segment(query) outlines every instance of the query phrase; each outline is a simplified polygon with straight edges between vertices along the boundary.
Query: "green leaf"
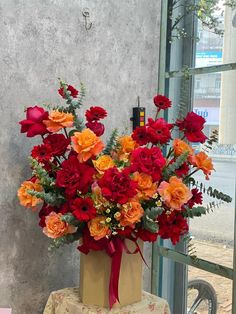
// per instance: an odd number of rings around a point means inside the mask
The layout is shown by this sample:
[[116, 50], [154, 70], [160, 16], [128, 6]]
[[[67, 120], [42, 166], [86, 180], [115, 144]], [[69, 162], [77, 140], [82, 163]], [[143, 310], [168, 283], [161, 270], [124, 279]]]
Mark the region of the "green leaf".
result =
[[54, 249], [58, 248], [67, 244], [70, 244], [74, 242], [79, 240], [81, 238], [82, 234], [80, 231], [76, 231], [78, 232], [72, 234], [68, 234], [59, 238], [53, 240], [53, 241], [50, 245], [48, 249], [50, 251], [54, 250]]
[[156, 207], [158, 208], [147, 209], [144, 214], [143, 219], [142, 217], [143, 225], [144, 229], [145, 229], [153, 233], [156, 233], [158, 230], [158, 224], [156, 221], [157, 216], [161, 214], [163, 211], [164, 210], [160, 207]]
[[111, 151], [115, 148], [117, 144], [118, 131], [119, 130], [115, 129], [113, 130], [111, 135], [103, 152], [104, 155], [110, 155]]
[[169, 164], [165, 169], [164, 167], [163, 173], [164, 179], [167, 180], [173, 175], [175, 174], [175, 171], [181, 167], [187, 159], [189, 154], [189, 152], [184, 152], [184, 153], [177, 157], [175, 161], [171, 164]]

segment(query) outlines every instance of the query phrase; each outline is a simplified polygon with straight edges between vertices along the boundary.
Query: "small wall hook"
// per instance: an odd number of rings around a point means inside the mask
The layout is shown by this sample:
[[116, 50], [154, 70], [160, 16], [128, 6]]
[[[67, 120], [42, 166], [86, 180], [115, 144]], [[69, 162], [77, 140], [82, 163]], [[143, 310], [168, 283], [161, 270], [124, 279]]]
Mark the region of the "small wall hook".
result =
[[90, 22], [90, 13], [88, 8], [84, 8], [82, 12], [83, 17], [84, 15], [85, 21], [85, 28], [87, 31], [91, 29], [92, 25], [92, 22]]

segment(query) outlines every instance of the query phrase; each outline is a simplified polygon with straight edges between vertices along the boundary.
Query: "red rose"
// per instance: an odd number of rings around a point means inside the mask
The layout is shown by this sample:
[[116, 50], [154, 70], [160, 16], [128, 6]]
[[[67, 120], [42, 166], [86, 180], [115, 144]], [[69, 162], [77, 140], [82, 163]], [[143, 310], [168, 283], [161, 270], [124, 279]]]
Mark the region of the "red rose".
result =
[[150, 139], [151, 143], [155, 145], [159, 143], [161, 144], [165, 144], [171, 139], [171, 135], [170, 130], [173, 126], [172, 124], [168, 124], [163, 118], [160, 118], [155, 121], [151, 118], [150, 119], [149, 117], [147, 127], [148, 125], [147, 132]]
[[180, 239], [180, 235], [181, 236], [187, 233], [189, 229], [188, 224], [186, 219], [184, 219], [182, 215], [173, 211], [172, 213], [167, 215], [165, 212], [158, 216], [157, 221], [158, 219], [159, 228], [158, 235], [163, 239], [170, 239], [175, 246]]
[[90, 109], [86, 111], [86, 114], [85, 115], [88, 122], [90, 122], [97, 121], [106, 117], [107, 115], [107, 114], [106, 110], [101, 107], [95, 106], [97, 107], [90, 107]]
[[138, 144], [142, 146], [142, 145], [146, 145], [146, 144], [151, 141], [150, 140], [149, 135], [148, 135], [146, 126], [141, 126], [143, 127], [136, 127], [132, 134], [133, 141], [134, 139]]
[[166, 163], [166, 161], [160, 149], [161, 148], [155, 147], [150, 148], [144, 147], [139, 147], [132, 152], [131, 159], [131, 168], [133, 172], [137, 171], [146, 173], [147, 174], [151, 175], [154, 182], [160, 180], [162, 170]]
[[54, 156], [59, 156], [63, 155], [66, 151], [67, 148], [70, 143], [70, 139], [68, 139], [62, 134], [50, 134], [43, 140], [44, 144], [50, 145], [53, 157]]
[[153, 101], [155, 105], [158, 109], [159, 112], [161, 109], [165, 110], [170, 107], [171, 107], [171, 103], [170, 99], [165, 96], [161, 95], [156, 95], [153, 99]]
[[178, 120], [176, 121], [176, 125], [178, 126], [180, 131], [183, 131], [188, 141], [193, 142], [198, 142], [203, 143], [205, 142], [207, 138], [203, 132], [202, 131], [204, 127], [204, 123], [207, 121], [202, 117], [193, 112], [189, 112], [186, 117], [182, 120]]
[[100, 136], [104, 134], [104, 125], [102, 123], [95, 121], [93, 122], [88, 122], [86, 123], [86, 127], [93, 131], [97, 136]]
[[72, 198], [76, 196], [78, 191], [83, 193], [87, 193], [93, 181], [93, 176], [96, 172], [94, 168], [90, 166], [85, 163], [80, 163], [77, 158], [77, 157], [72, 155], [69, 159], [62, 162], [62, 169], [57, 172], [56, 185], [59, 187], [65, 188], [65, 193], [68, 198]]
[[43, 122], [43, 120], [47, 120], [48, 118], [48, 112], [46, 112], [43, 108], [36, 106], [32, 107], [28, 107], [26, 113], [26, 119], [19, 122], [20, 125], [21, 123], [21, 133], [27, 133], [27, 137], [33, 137], [37, 135], [43, 135], [47, 133], [48, 133], [46, 126]]
[[83, 221], [88, 221], [91, 219], [95, 218], [96, 214], [96, 209], [94, 206], [92, 199], [88, 197], [84, 198], [78, 198], [74, 199], [71, 203], [71, 207], [72, 213], [78, 220]]
[[153, 233], [145, 229], [140, 228], [139, 230], [138, 228], [137, 237], [139, 237], [141, 240], [151, 242], [155, 242], [157, 238], [158, 234], [159, 233]]
[[[74, 98], [77, 98], [79, 92], [74, 87], [70, 85], [67, 86], [67, 91], [69, 91], [71, 96]], [[60, 95], [64, 98], [66, 98], [65, 94], [64, 96], [64, 91], [63, 87], [58, 90], [58, 91]]]
[[201, 192], [196, 188], [195, 188], [191, 190], [192, 194], [192, 198], [190, 199], [186, 205], [190, 208], [191, 208], [196, 204], [202, 204], [203, 200], [202, 192]]
[[36, 158], [39, 162], [46, 163], [52, 158], [52, 153], [51, 146], [47, 144], [41, 144], [43, 145], [34, 146], [32, 152], [31, 151], [31, 155], [35, 160]]
[[129, 176], [125, 173], [123, 172], [119, 172], [119, 170], [115, 167], [114, 167], [105, 171], [104, 175], [99, 179], [98, 184], [100, 186], [103, 196], [109, 200], [116, 203], [122, 204], [126, 203], [129, 199], [136, 195], [136, 188], [137, 184], [135, 181], [131, 180]]

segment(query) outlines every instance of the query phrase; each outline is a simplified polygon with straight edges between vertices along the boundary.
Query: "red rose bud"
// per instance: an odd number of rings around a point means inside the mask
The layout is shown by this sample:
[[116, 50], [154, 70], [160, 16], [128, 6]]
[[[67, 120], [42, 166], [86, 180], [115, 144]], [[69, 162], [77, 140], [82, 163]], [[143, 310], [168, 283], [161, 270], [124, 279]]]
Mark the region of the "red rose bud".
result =
[[[70, 85], [67, 86], [67, 91], [69, 91], [71, 96], [74, 98], [77, 98], [79, 92], [74, 87]], [[64, 89], [62, 86], [58, 91], [58, 92], [63, 98], [67, 98], [66, 97], [64, 93]]]
[[193, 112], [189, 112], [186, 117], [182, 120], [178, 120], [177, 119], [176, 124], [179, 128], [179, 130], [184, 132], [184, 134], [188, 141], [193, 142], [198, 142], [203, 143], [205, 142], [207, 138], [203, 132], [202, 131], [204, 127], [204, 124], [206, 121], [203, 117]]
[[90, 107], [90, 109], [86, 111], [86, 113], [85, 115], [88, 122], [100, 121], [98, 120], [103, 119], [107, 116], [107, 111], [101, 107], [97, 107], [99, 106], [95, 107]]
[[43, 135], [47, 133], [48, 133], [46, 126], [43, 122], [43, 120], [47, 120], [48, 118], [48, 112], [43, 109], [43, 108], [36, 106], [32, 107], [28, 107], [26, 111], [26, 119], [19, 122], [20, 125], [21, 123], [21, 133], [27, 133], [27, 137], [33, 137], [37, 135]]
[[59, 156], [63, 155], [66, 151], [68, 146], [70, 143], [70, 139], [68, 139], [62, 134], [49, 134], [43, 141], [43, 142], [51, 147], [51, 151], [53, 156]]
[[86, 123], [86, 127], [93, 131], [97, 136], [100, 136], [104, 134], [104, 131], [105, 129], [103, 124], [99, 122], [93, 121], [95, 122], [88, 122]]
[[170, 99], [165, 96], [161, 95], [156, 95], [153, 99], [153, 101], [155, 105], [158, 109], [159, 111], [161, 110], [165, 110], [170, 107], [171, 107], [171, 103]]

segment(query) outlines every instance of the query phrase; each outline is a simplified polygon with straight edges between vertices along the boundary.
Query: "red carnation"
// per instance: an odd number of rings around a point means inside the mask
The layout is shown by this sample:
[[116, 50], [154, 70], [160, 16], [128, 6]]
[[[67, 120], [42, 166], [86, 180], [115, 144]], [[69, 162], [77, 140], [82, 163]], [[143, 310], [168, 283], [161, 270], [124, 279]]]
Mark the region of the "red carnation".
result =
[[51, 146], [47, 144], [40, 144], [42, 145], [34, 146], [32, 152], [31, 151], [31, 155], [35, 160], [36, 158], [39, 162], [46, 163], [52, 158], [52, 153]]
[[149, 135], [148, 135], [146, 126], [141, 126], [143, 127], [136, 127], [132, 134], [133, 141], [134, 139], [138, 144], [142, 146], [142, 145], [146, 145], [150, 140]]
[[188, 141], [193, 142], [198, 142], [203, 143], [205, 142], [207, 138], [203, 132], [202, 131], [204, 127], [204, 123], [207, 121], [202, 117], [193, 112], [189, 112], [186, 117], [182, 120], [178, 120], [176, 121], [176, 125], [178, 126], [180, 131], [183, 131]]
[[52, 155], [55, 156], [59, 156], [63, 155], [66, 151], [67, 148], [70, 143], [70, 139], [68, 139], [62, 134], [50, 134], [43, 140], [44, 144], [50, 145], [52, 151]]
[[191, 190], [192, 194], [192, 198], [190, 199], [186, 205], [190, 208], [191, 208], [196, 204], [202, 204], [203, 200], [202, 192], [201, 192], [196, 188], [195, 188]]
[[104, 125], [102, 123], [95, 121], [93, 122], [88, 122], [86, 123], [86, 127], [93, 131], [97, 136], [100, 136], [104, 134]]
[[86, 114], [85, 115], [88, 122], [92, 122], [97, 121], [101, 119], [104, 119], [107, 115], [107, 114], [106, 110], [101, 107], [95, 106], [97, 107], [90, 107], [90, 109], [86, 111]]
[[[74, 87], [70, 85], [67, 86], [67, 91], [69, 91], [71, 96], [74, 98], [77, 98], [79, 92]], [[66, 98], [65, 94], [64, 93], [64, 89], [62, 86], [58, 91], [60, 95], [64, 98]]]
[[37, 135], [43, 135], [47, 133], [48, 133], [46, 126], [43, 122], [43, 120], [47, 120], [48, 118], [48, 112], [43, 109], [43, 108], [36, 106], [32, 107], [28, 107], [26, 111], [26, 119], [19, 122], [20, 125], [21, 123], [21, 133], [27, 133], [27, 137], [33, 137]]
[[136, 171], [143, 172], [152, 176], [153, 181], [159, 181], [161, 177], [161, 174], [162, 170], [166, 163], [166, 161], [160, 149], [161, 148], [155, 147], [150, 148], [144, 147], [139, 147], [132, 152], [131, 159], [131, 168], [134, 173]]
[[136, 195], [136, 188], [137, 184], [135, 181], [131, 180], [129, 176], [125, 173], [123, 172], [119, 172], [119, 170], [115, 167], [114, 167], [105, 171], [104, 175], [102, 176], [98, 182], [99, 187], [100, 186], [103, 196], [109, 200], [117, 203], [122, 204], [126, 203], [129, 199]]
[[145, 229], [140, 228], [139, 230], [138, 228], [137, 237], [139, 237], [141, 240], [151, 242], [155, 242], [157, 238], [158, 234], [159, 233], [153, 233]]
[[155, 105], [158, 109], [159, 112], [162, 108], [162, 110], [166, 110], [167, 108], [171, 107], [171, 103], [170, 99], [165, 96], [161, 95], [156, 95], [153, 99], [153, 101]]
[[172, 124], [168, 124], [163, 118], [160, 118], [155, 121], [151, 118], [150, 119], [149, 117], [147, 126], [148, 126], [147, 130], [151, 143], [155, 145], [160, 143], [161, 144], [165, 144], [171, 139], [171, 135], [170, 131], [173, 126]]
[[157, 221], [158, 219], [159, 228], [158, 235], [163, 239], [170, 239], [175, 246], [180, 239], [180, 235], [181, 236], [187, 233], [189, 229], [188, 224], [186, 219], [184, 219], [182, 215], [174, 211], [170, 214], [166, 214], [164, 211], [161, 215], [159, 215]]
[[93, 176], [96, 172], [94, 168], [90, 166], [85, 163], [80, 163], [75, 155], [71, 155], [68, 160], [63, 161], [62, 165], [62, 169], [57, 172], [56, 185], [59, 187], [65, 188], [65, 193], [68, 198], [72, 198], [76, 196], [78, 191], [83, 193], [87, 193], [93, 181]]
[[92, 199], [88, 197], [84, 198], [77, 198], [71, 202], [71, 209], [73, 214], [78, 220], [83, 221], [87, 221], [94, 218], [96, 215], [96, 209], [94, 206]]

